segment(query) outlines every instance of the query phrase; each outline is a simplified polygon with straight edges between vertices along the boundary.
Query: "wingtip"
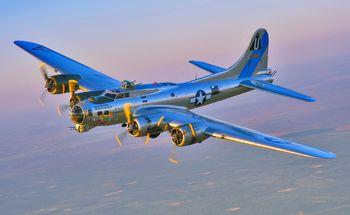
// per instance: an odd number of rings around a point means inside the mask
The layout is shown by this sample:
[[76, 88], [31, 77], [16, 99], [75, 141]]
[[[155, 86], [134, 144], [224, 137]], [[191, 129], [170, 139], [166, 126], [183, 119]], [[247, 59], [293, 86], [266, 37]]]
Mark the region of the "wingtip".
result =
[[333, 159], [337, 157], [336, 154], [332, 153], [333, 152], [328, 152], [326, 157], [324, 158], [329, 159]]
[[307, 97], [305, 100], [305, 101], [310, 102], [315, 102], [318, 100], [315, 98], [311, 97]]
[[39, 44], [28, 41], [20, 40], [17, 40], [13, 41], [14, 44], [28, 52], [32, 49], [37, 46], [39, 46]]
[[12, 42], [19, 47], [23, 48], [24, 46], [25, 48], [26, 44], [28, 44], [31, 42], [20, 40], [16, 40]]
[[16, 40], [12, 42], [14, 43], [14, 44], [18, 46], [20, 45], [22, 41], [18, 40]]
[[328, 151], [319, 151], [319, 152], [313, 155], [313, 156], [324, 159], [332, 159], [336, 158], [336, 154], [333, 153]]

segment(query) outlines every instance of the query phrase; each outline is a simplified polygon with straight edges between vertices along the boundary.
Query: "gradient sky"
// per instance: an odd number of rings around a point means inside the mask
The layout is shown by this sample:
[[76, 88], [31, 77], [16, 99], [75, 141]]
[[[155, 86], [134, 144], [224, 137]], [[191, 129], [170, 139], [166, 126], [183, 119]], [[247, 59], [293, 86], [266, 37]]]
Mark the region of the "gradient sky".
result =
[[[0, 173], [0, 204], [3, 211], [16, 214], [42, 212], [41, 208], [79, 207], [100, 205], [101, 192], [111, 193], [110, 187], [100, 189], [100, 184], [110, 181], [116, 184], [137, 180], [134, 190], [126, 187], [120, 206], [133, 206], [128, 203], [142, 197], [151, 204], [141, 204], [141, 209], [153, 214], [150, 206], [154, 206], [169, 189], [178, 190], [184, 189], [196, 193], [187, 183], [187, 179], [196, 180], [206, 180], [208, 171], [213, 173], [210, 183], [200, 191], [211, 200], [186, 203], [189, 211], [195, 205], [198, 211], [211, 209], [211, 201], [225, 211], [237, 196], [238, 202], [255, 205], [258, 211], [268, 203], [273, 207], [283, 210], [280, 198], [254, 202], [254, 196], [261, 197], [272, 191], [294, 186], [300, 192], [295, 199], [286, 197], [289, 207], [305, 207], [305, 197], [323, 195], [329, 199], [329, 207], [335, 207], [339, 204], [349, 205], [350, 187], [348, 179], [349, 156], [348, 137], [350, 129], [350, 60], [350, 0], [288, 1], [177, 0], [173, 1], [88, 1], [84, 0], [66, 1], [20, 1], [0, 0], [0, 111]], [[57, 117], [56, 105], [68, 102], [68, 95], [48, 96], [45, 108], [39, 105], [37, 98], [44, 89], [44, 84], [38, 68], [39, 62], [13, 44], [13, 40], [27, 40], [42, 44], [98, 70], [121, 80], [125, 79], [143, 82], [166, 81], [181, 82], [207, 74], [187, 62], [191, 60], [202, 60], [225, 67], [232, 65], [246, 48], [253, 32], [260, 27], [267, 28], [270, 37], [269, 66], [277, 70], [276, 83], [318, 98], [316, 103], [307, 103], [256, 91], [194, 110], [211, 117], [271, 134], [288, 138], [335, 152], [339, 156], [332, 161], [308, 160], [239, 145], [211, 139], [204, 144], [181, 148], [183, 164], [176, 168], [166, 161], [172, 146], [166, 133], [147, 146], [132, 143], [117, 149], [113, 135], [123, 130], [119, 126], [99, 127], [81, 135], [66, 128], [72, 125], [68, 116]], [[324, 180], [333, 181], [330, 187], [314, 181], [308, 166], [321, 164], [324, 165]], [[171, 193], [169, 199], [177, 201], [186, 195]], [[115, 210], [120, 202], [116, 201], [109, 205]], [[222, 187], [211, 188], [213, 181]], [[231, 178], [227, 178], [226, 170], [233, 174]], [[302, 203], [295, 202], [300, 198]]]
[[[33, 109], [37, 108], [36, 97], [41, 93], [43, 83], [37, 68], [38, 62], [14, 45], [13, 40], [28, 40], [43, 44], [96, 69], [118, 78], [145, 82], [162, 81], [183, 81], [193, 78], [195, 74], [201, 75], [206, 74], [186, 62], [192, 59], [205, 60], [223, 66], [229, 66], [237, 59], [246, 47], [250, 37], [257, 28], [264, 27], [269, 31], [271, 40], [270, 47], [270, 65], [281, 70], [286, 66], [295, 63], [329, 58], [331, 56], [341, 56], [348, 51], [350, 45], [347, 37], [350, 33], [349, 23], [350, 19], [350, 2], [345, 0], [325, 1], [235, 1], [223, 0], [187, 1], [61, 1], [57, 2], [47, 1], [2, 1], [0, 11], [1, 40], [0, 62], [2, 75], [1, 82], [0, 99], [8, 102], [1, 104], [2, 108], [13, 109], [17, 107]], [[20, 101], [11, 94], [22, 94]]]

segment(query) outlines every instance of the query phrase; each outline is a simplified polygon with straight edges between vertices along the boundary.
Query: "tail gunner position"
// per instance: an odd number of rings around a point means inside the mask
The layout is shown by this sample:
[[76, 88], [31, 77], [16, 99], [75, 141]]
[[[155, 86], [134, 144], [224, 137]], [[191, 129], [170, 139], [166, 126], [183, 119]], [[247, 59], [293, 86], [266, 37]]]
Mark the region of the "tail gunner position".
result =
[[[269, 37], [266, 29], [258, 29], [254, 34], [247, 49], [238, 61], [228, 68], [224, 68], [199, 61], [189, 61], [193, 64], [209, 72], [209, 75], [183, 83], [172, 83], [168, 82], [149, 84], [136, 84], [130, 81], [119, 81], [39, 44], [25, 41], [15, 41], [14, 43], [41, 61], [41, 70], [46, 83], [45, 87], [50, 94], [57, 94], [70, 93], [70, 102], [66, 107], [71, 109], [71, 118], [78, 132], [85, 132], [95, 127], [122, 124], [132, 136], [138, 137], [157, 138], [163, 131], [168, 131], [174, 144], [180, 147], [202, 142], [211, 137], [218, 138], [226, 140], [308, 157], [335, 158], [335, 154], [325, 151], [261, 133], [256, 131], [212, 119], [195, 113], [189, 110], [206, 105], [253, 90], [258, 90], [270, 93], [277, 94], [313, 103], [315, 99], [292, 90], [272, 84], [275, 72], [268, 68], [268, 55]], [[46, 71], [46, 65], [50, 66], [57, 74], [49, 76]]]

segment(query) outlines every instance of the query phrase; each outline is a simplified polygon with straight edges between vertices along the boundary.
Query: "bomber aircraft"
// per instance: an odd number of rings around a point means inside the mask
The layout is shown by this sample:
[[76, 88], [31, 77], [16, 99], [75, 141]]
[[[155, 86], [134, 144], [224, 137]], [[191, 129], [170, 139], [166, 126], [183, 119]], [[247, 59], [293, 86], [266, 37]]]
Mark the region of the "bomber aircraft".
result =
[[[309, 102], [315, 102], [314, 98], [271, 83], [276, 72], [268, 67], [268, 55], [269, 37], [266, 29], [258, 29], [254, 34], [246, 51], [231, 67], [225, 68], [199, 61], [189, 61], [195, 65], [211, 74], [182, 83], [173, 83], [169, 82], [145, 84], [137, 84], [133, 81], [120, 81], [95, 70], [42, 45], [26, 41], [13, 41], [16, 45], [32, 55], [42, 63], [40, 67], [45, 81], [45, 89], [52, 94], [59, 94], [70, 93], [70, 98], [68, 107], [71, 119], [75, 125], [74, 129], [79, 132], [86, 132], [95, 127], [119, 124], [126, 128], [127, 132], [136, 137], [156, 138], [163, 132], [169, 132], [174, 145], [181, 147], [199, 143], [211, 137], [239, 143], [246, 144], [307, 157], [330, 158], [337, 157], [334, 153], [303, 145], [290, 141], [268, 135], [252, 130], [206, 117], [192, 112], [192, 109], [223, 100], [253, 90], [257, 90], [289, 97]], [[50, 66], [56, 74], [50, 76], [47, 72], [46, 65]], [[121, 141], [118, 135], [117, 141]]]

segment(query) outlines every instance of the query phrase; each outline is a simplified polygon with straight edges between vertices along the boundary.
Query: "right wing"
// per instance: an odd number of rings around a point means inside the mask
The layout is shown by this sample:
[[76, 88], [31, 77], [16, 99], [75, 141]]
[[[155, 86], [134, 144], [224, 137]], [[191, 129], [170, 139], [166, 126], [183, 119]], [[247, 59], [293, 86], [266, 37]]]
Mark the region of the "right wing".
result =
[[315, 148], [279, 138], [275, 137], [252, 130], [205, 117], [191, 112], [184, 108], [173, 106], [166, 106], [158, 105], [160, 106], [153, 105], [155, 106], [143, 106], [135, 110], [135, 117], [140, 116], [154, 115], [163, 116], [162, 120], [172, 129], [187, 126], [191, 127], [191, 133], [198, 136], [203, 135], [216, 138], [223, 139], [234, 142], [241, 143], [273, 150], [308, 157], [314, 157], [330, 159], [337, 157], [334, 153], [325, 151]]
[[71, 74], [78, 75], [82, 78], [79, 81], [79, 86], [84, 90], [100, 90], [120, 88], [121, 82], [102, 73], [97, 71], [74, 60], [65, 56], [46, 47], [39, 44], [34, 43], [26, 41], [14, 41], [15, 44], [38, 59], [56, 70], [60, 73], [65, 74]]
[[254, 89], [262, 91], [280, 95], [297, 99], [304, 100], [304, 101], [313, 102], [317, 100], [311, 97], [297, 92], [278, 85], [272, 84], [268, 82], [260, 80], [245, 80], [240, 83], [240, 85], [241, 85], [251, 89]]

